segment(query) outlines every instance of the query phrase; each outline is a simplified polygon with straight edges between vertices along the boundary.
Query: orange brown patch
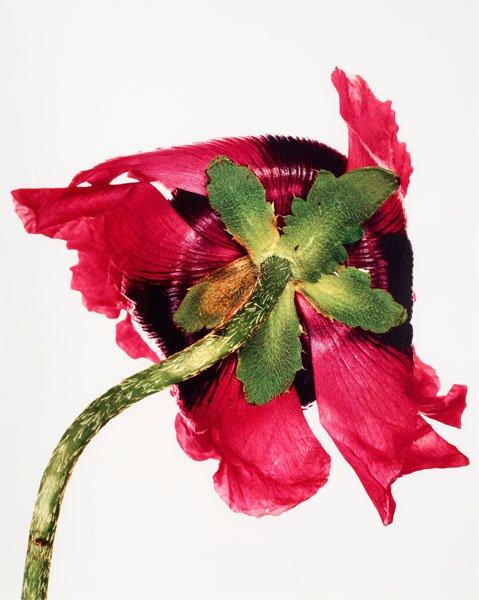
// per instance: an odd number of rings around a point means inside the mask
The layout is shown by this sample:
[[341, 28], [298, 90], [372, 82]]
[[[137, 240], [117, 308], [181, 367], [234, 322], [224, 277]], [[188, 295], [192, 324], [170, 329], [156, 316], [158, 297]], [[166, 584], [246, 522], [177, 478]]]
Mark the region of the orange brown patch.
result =
[[208, 317], [216, 315], [220, 318], [221, 323], [226, 321], [245, 303], [252, 293], [255, 287], [258, 275], [258, 270], [249, 257], [245, 256], [237, 260], [225, 267], [218, 269], [203, 279], [202, 282], [206, 283], [201, 298], [201, 311]]

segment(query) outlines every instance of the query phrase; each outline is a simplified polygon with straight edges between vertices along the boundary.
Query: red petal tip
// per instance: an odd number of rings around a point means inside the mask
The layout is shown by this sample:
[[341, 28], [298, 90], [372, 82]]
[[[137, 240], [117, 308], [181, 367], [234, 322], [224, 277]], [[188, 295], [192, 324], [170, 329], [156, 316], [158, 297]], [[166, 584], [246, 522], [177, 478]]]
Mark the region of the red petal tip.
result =
[[124, 319], [116, 324], [116, 342], [120, 348], [126, 352], [130, 357], [135, 359], [142, 358], [146, 358], [155, 363], [159, 362], [158, 356], [152, 351], [136, 330], [128, 314]]
[[32, 208], [27, 205], [28, 191], [30, 190], [22, 189], [16, 189], [11, 192], [13, 198], [14, 210], [22, 222], [27, 233], [33, 234], [37, 233], [37, 225], [35, 213]]

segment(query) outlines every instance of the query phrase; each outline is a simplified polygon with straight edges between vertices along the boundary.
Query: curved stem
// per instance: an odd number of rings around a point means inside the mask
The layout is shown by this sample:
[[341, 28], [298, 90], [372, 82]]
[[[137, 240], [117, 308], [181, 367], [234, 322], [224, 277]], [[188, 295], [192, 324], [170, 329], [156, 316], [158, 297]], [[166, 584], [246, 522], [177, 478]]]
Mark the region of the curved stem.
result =
[[249, 336], [265, 321], [279, 297], [291, 274], [288, 261], [277, 257], [270, 257], [262, 264], [258, 283], [252, 295], [241, 310], [222, 328], [209, 334], [189, 347], [158, 364], [128, 378], [99, 397], [85, 409], [66, 431], [56, 448], [42, 478], [32, 518], [25, 568], [22, 600], [44, 600], [47, 596], [49, 574], [53, 543], [62, 500], [69, 477], [78, 458], [86, 446], [99, 430], [113, 418], [133, 403], [168, 386], [179, 383], [200, 373], [240, 347]]

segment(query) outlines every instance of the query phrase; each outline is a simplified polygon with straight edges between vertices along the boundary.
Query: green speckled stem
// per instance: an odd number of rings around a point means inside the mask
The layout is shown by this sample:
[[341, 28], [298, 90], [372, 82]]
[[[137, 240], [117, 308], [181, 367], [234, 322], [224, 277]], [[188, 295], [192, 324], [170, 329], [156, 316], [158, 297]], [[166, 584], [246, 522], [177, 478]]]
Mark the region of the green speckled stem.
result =
[[265, 320], [275, 305], [291, 275], [290, 263], [283, 258], [269, 257], [262, 265], [258, 283], [251, 297], [241, 310], [222, 328], [207, 335], [202, 339], [164, 361], [126, 379], [118, 385], [112, 388], [89, 405], [70, 426], [61, 439], [43, 475], [34, 509], [29, 537], [22, 596], [22, 600], [44, 600], [47, 596], [49, 574], [53, 543], [62, 500], [69, 477], [78, 458], [86, 446], [99, 430], [127, 407], [147, 396], [195, 376], [239, 348]]

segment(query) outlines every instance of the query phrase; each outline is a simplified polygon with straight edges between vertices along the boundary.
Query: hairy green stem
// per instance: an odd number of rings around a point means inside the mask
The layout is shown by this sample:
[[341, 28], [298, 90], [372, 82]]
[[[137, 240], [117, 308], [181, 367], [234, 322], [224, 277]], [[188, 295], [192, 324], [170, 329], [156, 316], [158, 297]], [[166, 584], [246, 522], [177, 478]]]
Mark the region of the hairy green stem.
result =
[[291, 275], [289, 262], [284, 259], [271, 256], [262, 264], [258, 283], [251, 297], [229, 323], [164, 361], [128, 378], [99, 397], [86, 408], [66, 431], [56, 448], [42, 478], [32, 518], [25, 568], [22, 600], [44, 600], [47, 596], [49, 574], [53, 543], [62, 500], [68, 479], [79, 456], [96, 433], [114, 417], [135, 402], [164, 388], [195, 376], [239, 348], [265, 320], [275, 305]]

